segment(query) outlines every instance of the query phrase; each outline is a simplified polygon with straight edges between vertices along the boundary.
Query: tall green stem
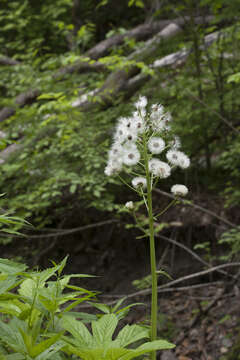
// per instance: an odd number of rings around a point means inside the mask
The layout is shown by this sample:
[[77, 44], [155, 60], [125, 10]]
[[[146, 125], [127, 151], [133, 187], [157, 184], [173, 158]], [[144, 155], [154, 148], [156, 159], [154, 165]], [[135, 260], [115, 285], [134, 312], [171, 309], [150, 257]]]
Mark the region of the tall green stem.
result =
[[[148, 207], [147, 207], [149, 223], [149, 229], [150, 251], [151, 277], [152, 279], [152, 291], [151, 312], [151, 341], [156, 340], [157, 336], [157, 280], [156, 257], [155, 251], [154, 228], [154, 223], [152, 207], [152, 191], [151, 176], [149, 170], [148, 162], [147, 145], [145, 136], [143, 140], [144, 142], [144, 159], [146, 175], [147, 185], [147, 203]], [[156, 353], [155, 351], [151, 353], [151, 360], [156, 360]]]

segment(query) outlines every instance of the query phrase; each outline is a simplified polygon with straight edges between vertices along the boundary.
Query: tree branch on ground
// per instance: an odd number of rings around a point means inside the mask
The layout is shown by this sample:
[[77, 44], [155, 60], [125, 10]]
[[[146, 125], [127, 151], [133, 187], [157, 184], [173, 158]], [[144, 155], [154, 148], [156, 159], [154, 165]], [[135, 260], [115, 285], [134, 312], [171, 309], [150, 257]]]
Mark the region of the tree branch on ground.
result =
[[40, 91], [38, 90], [29, 90], [29, 91], [22, 93], [16, 97], [15, 101], [16, 107], [16, 108], [6, 107], [3, 108], [0, 112], [0, 122], [4, 121], [6, 119], [15, 114], [16, 110], [17, 107], [22, 107], [28, 104], [32, 104], [40, 94]]

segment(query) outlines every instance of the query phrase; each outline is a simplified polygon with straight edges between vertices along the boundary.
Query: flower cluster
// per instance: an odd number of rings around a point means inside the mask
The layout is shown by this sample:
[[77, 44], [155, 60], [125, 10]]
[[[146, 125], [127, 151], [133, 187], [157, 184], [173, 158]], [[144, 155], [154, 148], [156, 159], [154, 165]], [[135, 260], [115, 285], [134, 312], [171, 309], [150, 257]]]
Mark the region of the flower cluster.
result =
[[[165, 111], [163, 106], [156, 104], [152, 105], [149, 112], [147, 112], [147, 98], [141, 95], [135, 105], [136, 109], [129, 118], [122, 117], [118, 119], [113, 138], [114, 140], [108, 155], [108, 162], [105, 171], [106, 176], [111, 176], [120, 173], [124, 166], [135, 166], [140, 163], [143, 156], [144, 147], [143, 143], [146, 142], [148, 151], [148, 168], [153, 178], [156, 177], [162, 179], [168, 178], [171, 174], [172, 168], [177, 167], [184, 169], [189, 168], [190, 161], [187, 155], [180, 151], [181, 143], [179, 137], [171, 135], [171, 125], [172, 119], [171, 114]], [[140, 174], [132, 180], [132, 187], [146, 189], [146, 178]], [[165, 156], [165, 159], [159, 159], [158, 156]], [[181, 191], [173, 192], [179, 196]]]

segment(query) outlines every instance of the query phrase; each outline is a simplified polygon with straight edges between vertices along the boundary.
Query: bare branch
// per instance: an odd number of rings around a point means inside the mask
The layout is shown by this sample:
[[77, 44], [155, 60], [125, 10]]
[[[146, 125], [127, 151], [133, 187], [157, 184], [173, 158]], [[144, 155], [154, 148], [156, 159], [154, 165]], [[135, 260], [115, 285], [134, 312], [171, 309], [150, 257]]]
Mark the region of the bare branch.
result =
[[[173, 239], [167, 237], [163, 235], [157, 234], [155, 234], [155, 237], [160, 238], [181, 248], [187, 252], [193, 257], [201, 263], [209, 268], [211, 268], [211, 264], [210, 264], [201, 258], [197, 253], [193, 251], [183, 244], [180, 243]], [[230, 276], [231, 278], [234, 277], [223, 270], [216, 270], [220, 273], [224, 274], [226, 276]]]
[[[110, 224], [115, 223], [118, 221], [114, 219], [110, 219], [110, 220], [103, 221], [96, 223], [91, 224], [71, 229], [62, 229], [58, 231], [47, 234], [37, 235], [13, 235], [17, 238], [18, 237], [25, 237], [32, 239], [32, 238], [35, 239], [52, 238], [51, 237], [55, 238], [61, 236], [63, 236], [79, 232], [87, 230], [92, 228], [104, 226]], [[1, 236], [4, 236], [4, 234], [1, 234]], [[7, 235], [5, 234], [5, 236], [9, 236]]]
[[[201, 211], [206, 213], [212, 216], [213, 217], [217, 218], [217, 219], [231, 227], [237, 227], [237, 225], [222, 217], [215, 213], [196, 204], [190, 202], [186, 202], [186, 200], [179, 199], [180, 202], [185, 205], [190, 206]], [[159, 189], [154, 189], [154, 192], [163, 195], [172, 199], [176, 198], [172, 195]]]

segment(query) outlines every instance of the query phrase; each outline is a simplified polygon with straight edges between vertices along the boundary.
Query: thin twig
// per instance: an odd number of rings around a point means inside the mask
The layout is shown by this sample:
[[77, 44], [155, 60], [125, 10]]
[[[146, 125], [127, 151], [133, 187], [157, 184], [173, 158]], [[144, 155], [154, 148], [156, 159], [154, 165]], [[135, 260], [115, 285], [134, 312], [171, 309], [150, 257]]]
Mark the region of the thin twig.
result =
[[[199, 272], [184, 276], [178, 279], [172, 281], [166, 284], [159, 286], [158, 287], [158, 291], [160, 291], [163, 289], [170, 287], [175, 284], [180, 283], [186, 280], [188, 280], [199, 277], [200, 276], [206, 275], [210, 273], [218, 270], [224, 268], [233, 266], [239, 266], [240, 268], [240, 262], [235, 262], [237, 263], [231, 263], [223, 264], [213, 267], [209, 269], [205, 270]], [[126, 296], [126, 298], [136, 297], [137, 296], [148, 295], [151, 293], [151, 289], [149, 288], [134, 293]]]
[[[183, 249], [187, 252], [189, 253], [196, 259], [203, 264], [211, 268], [211, 264], [210, 264], [204, 260], [193, 251], [183, 244], [180, 243], [173, 239], [167, 237], [163, 235], [155, 234], [155, 237], [162, 238], [162, 239], [167, 241]], [[216, 270], [219, 272], [227, 276], [229, 276], [233, 278], [234, 277], [223, 270]]]
[[[216, 286], [214, 285], [222, 284], [222, 281], [216, 281], [214, 282], [206, 283], [180, 287], [167, 288], [159, 290], [157, 291], [160, 293], [179, 292], [189, 291], [195, 289], [201, 288], [203, 287]], [[125, 298], [127, 299], [140, 296], [139, 295], [138, 291], [137, 293], [129, 294], [130, 295], [125, 294], [111, 295], [99, 295], [99, 298], [106, 298], [117, 299], [104, 303], [104, 304], [108, 306], [114, 305], [120, 298]], [[88, 308], [93, 307], [90, 305], [84, 304], [79, 306], [79, 309]]]
[[[158, 287], [158, 292], [161, 293], [166, 292], [181, 291], [185, 291], [201, 287], [214, 285], [220, 282], [213, 282], [209, 283], [192, 285], [178, 288], [172, 288], [172, 285], [174, 285], [181, 282], [201, 276], [205, 275], [218, 270], [219, 269], [234, 266], [239, 266], [240, 268], [240, 262], [236, 262], [238, 263], [231, 263], [223, 264], [213, 267], [212, 268], [188, 275], [172, 281], [166, 284], [159, 286]], [[111, 295], [110, 297], [120, 298], [121, 297], [125, 297], [126, 299], [135, 298], [133, 297], [143, 296], [151, 294], [151, 289], [149, 288], [147, 289], [141, 290], [128, 295]], [[235, 276], [234, 280], [238, 279], [238, 275], [236, 276]], [[107, 305], [115, 303], [115, 301], [109, 304]], [[105, 297], [107, 297], [106, 294]]]
[[[42, 238], [57, 237], [66, 235], [78, 232], [87, 230], [88, 229], [97, 227], [104, 226], [108, 224], [115, 223], [119, 221], [115, 219], [111, 219], [109, 220], [108, 220], [100, 222], [87, 225], [71, 229], [60, 230], [53, 233], [46, 234], [42, 235], [14, 235], [14, 237], [18, 237], [33, 238]], [[8, 236], [10, 235], [2, 234], [0, 235], [3, 236]]]
[[[187, 204], [185, 200], [183, 200], [179, 199], [180, 202], [185, 205], [188, 205], [199, 210], [208, 214], [216, 218], [222, 222], [226, 224], [231, 227], [237, 227], [237, 225], [220, 216], [213, 212], [207, 209], [206, 209], [199, 205], [194, 204], [190, 202], [187, 202]], [[170, 198], [172, 199], [176, 198], [174, 196], [170, 194], [159, 189], [154, 189], [153, 191], [160, 194]]]
[[224, 117], [219, 113], [210, 107], [202, 100], [196, 96], [191, 92], [186, 89], [185, 89], [189, 95], [190, 96], [198, 102], [200, 103], [207, 109], [211, 112], [213, 113], [219, 118], [229, 127], [236, 133], [239, 134], [239, 131]]

